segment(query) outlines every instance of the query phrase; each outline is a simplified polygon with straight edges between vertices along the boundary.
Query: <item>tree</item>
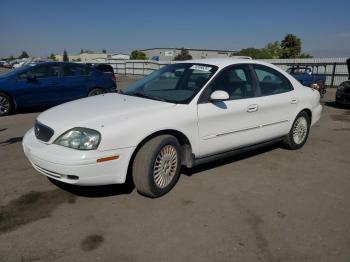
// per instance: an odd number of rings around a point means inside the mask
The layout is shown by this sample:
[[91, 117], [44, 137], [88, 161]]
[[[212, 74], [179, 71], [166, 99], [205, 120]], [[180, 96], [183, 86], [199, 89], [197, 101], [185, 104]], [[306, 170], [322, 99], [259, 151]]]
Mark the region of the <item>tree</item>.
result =
[[142, 52], [137, 50], [133, 50], [130, 56], [130, 60], [148, 60], [148, 58], [145, 53]]
[[64, 62], [68, 62], [69, 60], [69, 59], [66, 49], [64, 49], [63, 56], [63, 60]]
[[296, 58], [300, 56], [301, 50], [301, 45], [302, 43], [300, 39], [296, 36], [292, 34], [287, 34], [284, 38], [281, 43], [282, 53], [280, 58]]
[[20, 58], [18, 59], [29, 58], [29, 56], [27, 52], [26, 51], [22, 51], [21, 55], [17, 58]]
[[107, 53], [106, 49], [102, 49], [102, 53], [105, 54]]
[[15, 57], [11, 55], [11, 56], [6, 59], [7, 62], [9, 62], [16, 59]]
[[192, 57], [189, 53], [187, 49], [183, 48], [181, 48], [181, 50], [179, 54], [175, 56], [174, 60], [178, 61], [187, 60], [191, 60], [192, 58]]
[[271, 59], [272, 57], [272, 56], [268, 51], [267, 49], [263, 48], [260, 49], [256, 48], [244, 48], [246, 49], [242, 49], [237, 53], [232, 56], [248, 56], [253, 58], [254, 59]]
[[266, 51], [272, 59], [279, 58], [281, 56], [282, 50], [279, 42], [277, 41], [269, 43], [265, 46]]
[[51, 53], [49, 57], [47, 58], [52, 60], [54, 61], [57, 61], [55, 54]]

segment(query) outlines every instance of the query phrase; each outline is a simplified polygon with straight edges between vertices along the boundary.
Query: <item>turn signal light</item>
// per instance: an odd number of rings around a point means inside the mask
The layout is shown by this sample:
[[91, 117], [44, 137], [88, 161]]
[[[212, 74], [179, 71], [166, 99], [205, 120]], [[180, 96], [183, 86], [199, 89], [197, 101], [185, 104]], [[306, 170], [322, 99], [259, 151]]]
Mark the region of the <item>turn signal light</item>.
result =
[[97, 161], [95, 162], [99, 163], [108, 161], [115, 160], [119, 159], [119, 156], [117, 155], [113, 156], [97, 159]]

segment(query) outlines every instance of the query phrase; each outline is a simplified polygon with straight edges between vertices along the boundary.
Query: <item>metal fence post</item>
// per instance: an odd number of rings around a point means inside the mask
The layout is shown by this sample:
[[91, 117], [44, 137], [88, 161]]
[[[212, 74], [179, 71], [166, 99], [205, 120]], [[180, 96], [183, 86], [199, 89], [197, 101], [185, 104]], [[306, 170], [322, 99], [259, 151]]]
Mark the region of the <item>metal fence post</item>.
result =
[[338, 64], [334, 63], [333, 66], [332, 74], [331, 79], [331, 87], [333, 87], [334, 83], [335, 73], [336, 69], [336, 65]]

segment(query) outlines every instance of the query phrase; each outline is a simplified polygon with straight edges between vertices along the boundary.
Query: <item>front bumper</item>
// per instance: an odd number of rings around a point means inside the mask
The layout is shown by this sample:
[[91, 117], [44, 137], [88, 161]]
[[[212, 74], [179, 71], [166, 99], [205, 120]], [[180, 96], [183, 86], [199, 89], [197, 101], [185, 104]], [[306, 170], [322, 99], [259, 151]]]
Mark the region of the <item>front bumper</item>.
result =
[[[44, 175], [65, 183], [88, 186], [112, 184], [120, 184], [125, 182], [129, 162], [135, 147], [104, 151], [93, 150], [89, 151], [84, 151], [76, 150], [53, 144], [47, 144], [36, 139], [32, 128], [25, 135], [23, 139], [23, 149], [25, 154], [35, 169]], [[112, 157], [110, 156], [118, 156], [118, 158], [113, 160], [97, 163], [97, 159]]]

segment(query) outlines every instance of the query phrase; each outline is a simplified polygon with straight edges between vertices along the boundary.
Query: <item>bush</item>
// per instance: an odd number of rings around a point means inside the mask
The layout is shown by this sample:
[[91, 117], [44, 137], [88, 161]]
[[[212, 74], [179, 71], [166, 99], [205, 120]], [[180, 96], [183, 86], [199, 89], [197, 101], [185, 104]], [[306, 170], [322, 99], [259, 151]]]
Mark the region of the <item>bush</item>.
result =
[[142, 52], [137, 50], [133, 50], [130, 56], [130, 60], [148, 60], [148, 58], [145, 53]]

